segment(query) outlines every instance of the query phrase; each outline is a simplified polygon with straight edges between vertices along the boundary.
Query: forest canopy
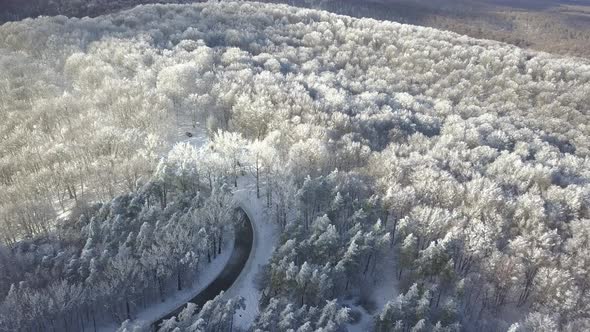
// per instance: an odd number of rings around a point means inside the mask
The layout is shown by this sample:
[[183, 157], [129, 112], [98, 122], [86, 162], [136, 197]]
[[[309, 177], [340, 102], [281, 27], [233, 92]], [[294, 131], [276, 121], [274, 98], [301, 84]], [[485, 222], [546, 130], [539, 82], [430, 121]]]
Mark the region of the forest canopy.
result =
[[[574, 331], [590, 328], [590, 257], [590, 65], [577, 60], [529, 51], [496, 42], [478, 40], [444, 31], [369, 19], [360, 19], [286, 6], [244, 2], [225, 2], [189, 5], [148, 5], [96, 18], [43, 17], [0, 25], [0, 180], [0, 222], [2, 240], [13, 249], [21, 239], [50, 234], [57, 213], [82, 197], [108, 201], [123, 192], [140, 192], [151, 179], [175, 184], [182, 192], [190, 191], [186, 183], [215, 187], [213, 181], [236, 186], [238, 177], [250, 173], [282, 233], [280, 244], [264, 274], [264, 295], [255, 325], [260, 331], [309, 330], [340, 331], [349, 322], [348, 311], [327, 300], [358, 296], [367, 275], [379, 275], [378, 263], [394, 256], [397, 275], [380, 277], [399, 279], [399, 295], [376, 310], [375, 328], [380, 331], [452, 331], [460, 329], [534, 331], [539, 325]], [[174, 125], [185, 119], [205, 126], [213, 142], [207, 152], [178, 150], [168, 158], [185, 168], [184, 158], [192, 157], [190, 172], [168, 178], [159, 160]], [[0, 295], [12, 301], [18, 291], [7, 282]], [[316, 320], [313, 326], [305, 324], [312, 316]]]

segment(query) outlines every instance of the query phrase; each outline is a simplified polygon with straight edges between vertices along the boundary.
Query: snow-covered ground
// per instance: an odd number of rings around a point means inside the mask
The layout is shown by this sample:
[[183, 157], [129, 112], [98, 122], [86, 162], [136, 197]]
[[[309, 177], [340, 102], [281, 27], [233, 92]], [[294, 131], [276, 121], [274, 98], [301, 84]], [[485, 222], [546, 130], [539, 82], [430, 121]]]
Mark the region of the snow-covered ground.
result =
[[225, 294], [226, 298], [241, 296], [245, 299], [246, 308], [237, 312], [234, 318], [235, 327], [245, 329], [250, 328], [259, 312], [258, 307], [261, 295], [259, 290], [255, 287], [255, 279], [257, 274], [262, 266], [268, 263], [275, 248], [278, 242], [279, 234], [279, 230], [276, 224], [271, 223], [267, 210], [262, 200], [256, 198], [255, 184], [250, 177], [242, 177], [238, 183], [238, 189], [235, 190], [234, 197], [237, 203], [243, 208], [250, 218], [253, 226], [254, 236], [252, 250], [249, 258], [239, 277]]
[[[176, 127], [176, 129], [172, 132], [168, 138], [168, 143], [170, 150], [176, 143], [183, 142], [188, 142], [192, 144], [195, 148], [199, 148], [203, 146], [209, 142], [209, 138], [207, 134], [205, 129], [201, 126], [193, 127], [185, 118], [182, 123]], [[186, 133], [190, 133], [193, 137], [188, 137]]]
[[[246, 330], [251, 327], [259, 312], [259, 301], [262, 295], [256, 286], [255, 281], [261, 267], [269, 262], [279, 239], [279, 227], [272, 222], [264, 203], [263, 199], [256, 198], [256, 192], [254, 180], [251, 176], [244, 176], [238, 179], [238, 187], [233, 192], [235, 201], [248, 215], [253, 226], [254, 236], [252, 250], [245, 266], [232, 286], [225, 293], [225, 298], [229, 298], [241, 296], [245, 299], [246, 308], [237, 312], [234, 318], [234, 327]], [[155, 304], [141, 311], [132, 322], [132, 326], [138, 326], [141, 330], [148, 329], [153, 322], [187, 302], [208, 286], [219, 274], [226, 265], [233, 250], [234, 236], [241, 236], [232, 232], [227, 238], [227, 249], [210, 264], [202, 267], [202, 272], [192, 287], [167, 298], [165, 302]], [[376, 310], [370, 312], [358, 304], [350, 301], [344, 303], [361, 314], [358, 322], [348, 327], [350, 331], [367, 331], [372, 329], [375, 314], [379, 312], [386, 302], [397, 296], [397, 278], [371, 278], [367, 280], [372, 286], [371, 298], [374, 302]], [[179, 142], [189, 142], [198, 149], [208, 144], [209, 139], [204, 129], [187, 126], [179, 126], [171, 136], [168, 143], [170, 147]], [[396, 276], [393, 256], [389, 257], [384, 264], [378, 267], [375, 275], [384, 276]], [[113, 325], [98, 329], [102, 331], [112, 331], [117, 328]], [[189, 132], [194, 136], [188, 137], [185, 132]]]
[[395, 299], [399, 294], [399, 287], [398, 283], [396, 261], [393, 252], [392, 248], [389, 255], [383, 259], [382, 264], [379, 265], [375, 274], [377, 276], [373, 283], [371, 298], [375, 301], [376, 313], [379, 313], [388, 301]]
[[[180, 306], [188, 302], [207, 287], [219, 275], [226, 265], [234, 249], [234, 232], [228, 232], [225, 241], [225, 250], [215, 259], [211, 263], [201, 266], [201, 271], [191, 287], [167, 297], [165, 301], [161, 303], [155, 303], [137, 313], [134, 319], [129, 326], [137, 327], [140, 330], [148, 330], [153, 323], [161, 317], [171, 312]], [[189, 142], [198, 149], [208, 143], [209, 139], [205, 130], [199, 127], [194, 128], [190, 125], [180, 125], [170, 135], [168, 142], [168, 150], [172, 148], [176, 143], [183, 142]], [[98, 331], [113, 331], [117, 329], [119, 325], [111, 324], [102, 326]], [[187, 132], [192, 133], [192, 138], [186, 135]]]
[[369, 313], [360, 305], [348, 302], [345, 302], [351, 309], [359, 313], [360, 317], [358, 321], [353, 324], [350, 324], [347, 326], [348, 332], [364, 332], [373, 330], [373, 315]]
[[[237, 312], [234, 323], [236, 328], [241, 328], [245, 329], [251, 326], [258, 313], [258, 306], [261, 293], [256, 289], [254, 281], [260, 267], [267, 264], [278, 241], [279, 233], [278, 227], [271, 223], [262, 199], [256, 199], [254, 178], [245, 176], [238, 179], [238, 187], [234, 192], [234, 198], [236, 202], [248, 215], [253, 226], [254, 236], [252, 250], [245, 266], [238, 278], [225, 294], [226, 298], [241, 296], [245, 299], [246, 309]], [[198, 149], [207, 144], [209, 140], [204, 129], [187, 126], [181, 126], [177, 131], [175, 142], [189, 142]], [[186, 136], [185, 131], [194, 135], [191, 139]]]
[[[155, 303], [135, 314], [134, 318], [131, 322], [130, 326], [138, 327], [141, 330], [148, 330], [153, 323], [161, 317], [171, 312], [180, 306], [188, 302], [205, 288], [216, 278], [226, 265], [234, 249], [234, 233], [229, 231], [225, 242], [225, 248], [220, 255], [210, 263], [200, 266], [200, 271], [196, 279], [191, 287], [171, 295], [167, 296], [165, 301], [161, 303]], [[118, 325], [112, 324], [101, 327], [98, 331], [113, 331], [117, 329]]]
[[[262, 198], [257, 200], [254, 179], [249, 176], [244, 176], [238, 179], [238, 188], [233, 191], [235, 201], [248, 215], [252, 223], [254, 235], [252, 250], [244, 268], [234, 283], [223, 296], [227, 298], [242, 296], [245, 300], [246, 308], [237, 312], [234, 318], [234, 324], [236, 328], [247, 329], [252, 325], [259, 312], [258, 307], [261, 295], [255, 284], [255, 279], [262, 266], [268, 263], [275, 248], [278, 243], [279, 227], [271, 222], [268, 213]], [[165, 302], [152, 305], [138, 313], [132, 324], [143, 329], [148, 328], [154, 321], [177, 308], [182, 304], [187, 302], [204, 289], [216, 278], [226, 265], [233, 249], [234, 236], [241, 236], [233, 233], [225, 241], [229, 241], [227, 249], [209, 265], [203, 266], [203, 271], [192, 287], [167, 298]], [[169, 148], [180, 142], [189, 142], [198, 149], [204, 146], [210, 141], [204, 129], [180, 125], [169, 139]], [[112, 331], [117, 328], [113, 325], [102, 327], [100, 331]], [[185, 132], [189, 132], [194, 136], [188, 137]]]
[[399, 294], [399, 287], [398, 283], [395, 256], [392, 250], [375, 268], [374, 276], [367, 277], [367, 288], [369, 288], [369, 299], [373, 302], [371, 306], [370, 310], [353, 301], [345, 301], [344, 303], [354, 310], [360, 313], [360, 320], [354, 324], [349, 324], [348, 327], [349, 332], [361, 332], [374, 330], [374, 317], [380, 313], [387, 302], [396, 298]]
[[[255, 184], [253, 177], [245, 176], [238, 179], [238, 187], [234, 192], [234, 198], [236, 202], [248, 215], [253, 226], [254, 236], [252, 250], [245, 266], [238, 278], [225, 294], [226, 298], [241, 296], [245, 299], [246, 309], [237, 312], [234, 323], [236, 328], [248, 329], [258, 314], [258, 306], [261, 295], [259, 291], [255, 286], [255, 278], [261, 266], [267, 264], [278, 242], [279, 232], [277, 225], [271, 223], [263, 201], [256, 198]], [[209, 140], [204, 129], [187, 126], [182, 126], [177, 129], [176, 142], [189, 142], [197, 148], [204, 146]], [[192, 138], [186, 137], [185, 132], [191, 132]]]
[[[241, 177], [238, 182], [238, 187], [234, 192], [234, 198], [237, 204], [242, 207], [249, 217], [253, 226], [254, 236], [252, 250], [244, 268], [234, 283], [224, 295], [228, 298], [242, 296], [246, 303], [246, 309], [237, 312], [234, 323], [236, 328], [247, 328], [251, 326], [258, 313], [258, 305], [261, 294], [255, 287], [255, 278], [260, 268], [268, 262], [278, 241], [279, 233], [278, 227], [270, 222], [263, 201], [256, 198], [255, 185], [251, 177]], [[211, 283], [224, 268], [233, 250], [233, 237], [241, 235], [232, 233], [226, 241], [231, 241], [231, 246], [209, 265], [205, 266], [201, 275], [192, 288], [176, 294], [170, 297], [163, 303], [155, 304], [140, 312], [132, 323], [136, 327], [147, 328], [160, 317], [170, 312], [182, 304], [187, 302]], [[204, 146], [210, 140], [203, 129], [188, 127], [180, 127], [169, 141], [171, 147], [178, 142], [189, 142], [197, 148]], [[100, 329], [104, 331], [113, 331], [114, 325]], [[184, 132], [191, 132], [193, 137], [188, 138]]]

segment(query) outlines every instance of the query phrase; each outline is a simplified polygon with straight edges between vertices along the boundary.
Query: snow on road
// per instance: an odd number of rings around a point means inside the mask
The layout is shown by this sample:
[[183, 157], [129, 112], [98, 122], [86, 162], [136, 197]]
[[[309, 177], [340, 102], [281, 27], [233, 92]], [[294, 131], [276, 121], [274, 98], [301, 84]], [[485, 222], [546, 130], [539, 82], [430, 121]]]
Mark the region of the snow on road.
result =
[[247, 263], [240, 275], [229, 290], [225, 294], [226, 298], [241, 296], [245, 299], [246, 306], [245, 310], [239, 310], [234, 317], [234, 323], [236, 327], [247, 329], [252, 325], [259, 312], [258, 307], [261, 295], [259, 290], [255, 287], [255, 279], [262, 266], [268, 263], [275, 248], [278, 242], [279, 232], [278, 226], [270, 222], [270, 218], [262, 200], [256, 198], [255, 185], [251, 178], [244, 177], [240, 179], [238, 187], [234, 193], [234, 199], [241, 206], [251, 219], [254, 233], [254, 238], [252, 250]]
[[[252, 224], [254, 235], [252, 250], [245, 266], [234, 283], [225, 294], [226, 298], [241, 296], [245, 298], [246, 309], [238, 311], [234, 319], [235, 326], [246, 329], [252, 325], [259, 311], [258, 305], [261, 294], [255, 286], [255, 277], [262, 266], [268, 263], [278, 241], [279, 233], [278, 227], [271, 223], [265, 207], [261, 199], [256, 199], [255, 186], [251, 178], [241, 177], [239, 181], [239, 186], [234, 192], [234, 198], [237, 204], [241, 206], [248, 215]], [[221, 272], [226, 265], [233, 250], [234, 236], [241, 236], [229, 231], [227, 246], [224, 252], [208, 265], [204, 266], [199, 277], [191, 288], [168, 297], [165, 302], [153, 305], [141, 311], [133, 321], [131, 326], [138, 327], [142, 330], [146, 330], [154, 321], [177, 308], [181, 305], [188, 302], [211, 283]], [[117, 328], [110, 326], [100, 331], [111, 331]]]
[[[234, 192], [234, 198], [236, 202], [248, 215], [251, 221], [254, 233], [254, 239], [251, 253], [245, 266], [238, 278], [225, 294], [226, 298], [241, 296], [245, 299], [246, 309], [238, 311], [234, 318], [234, 322], [235, 326], [245, 329], [249, 328], [258, 314], [258, 306], [261, 295], [259, 290], [255, 286], [255, 278], [261, 266], [268, 263], [276, 245], [278, 243], [279, 231], [278, 227], [270, 222], [270, 218], [264, 203], [261, 199], [256, 198], [255, 184], [253, 178], [244, 176], [238, 179], [238, 187]], [[201, 148], [207, 144], [209, 140], [204, 129], [186, 129], [195, 135], [191, 138], [184, 136], [184, 128], [180, 128], [177, 134], [177, 141], [189, 142], [197, 148]]]
[[[234, 232], [228, 232], [225, 241], [225, 250], [210, 263], [201, 266], [201, 270], [198, 275], [192, 286], [182, 291], [178, 292], [166, 297], [165, 301], [161, 303], [155, 303], [141, 310], [137, 313], [129, 326], [137, 327], [140, 330], [149, 330], [150, 326], [160, 317], [171, 312], [180, 306], [188, 302], [208, 286], [219, 275], [226, 265], [234, 249]], [[169, 150], [177, 143], [187, 142], [198, 148], [200, 148], [208, 143], [209, 139], [204, 129], [198, 127], [194, 128], [188, 125], [178, 126], [175, 132], [171, 133], [168, 140]], [[113, 331], [117, 329], [119, 325], [111, 324], [100, 327], [98, 331]], [[187, 131], [191, 133], [192, 137], [186, 135]]]
[[[234, 232], [228, 232], [228, 236], [225, 240], [224, 250], [212, 262], [201, 265], [197, 277], [193, 282], [192, 286], [181, 291], [175, 293], [166, 297], [164, 302], [150, 305], [134, 315], [134, 319], [131, 321], [129, 326], [138, 327], [140, 331], [148, 330], [151, 325], [158, 319], [164, 315], [171, 312], [180, 306], [188, 302], [210, 284], [220, 273], [226, 265], [234, 249]], [[100, 327], [99, 331], [113, 331], [117, 329], [119, 325], [112, 325]]]
[[[255, 286], [255, 277], [262, 266], [268, 263], [278, 241], [279, 233], [278, 227], [271, 223], [262, 199], [256, 199], [255, 185], [251, 177], [243, 177], [239, 179], [239, 186], [234, 192], [234, 198], [236, 202], [248, 215], [253, 226], [254, 236], [252, 250], [245, 266], [234, 283], [225, 294], [226, 298], [241, 296], [245, 299], [246, 309], [238, 311], [234, 319], [235, 326], [246, 329], [252, 325], [258, 313], [258, 306], [261, 293]], [[198, 278], [192, 287], [168, 297], [165, 302], [151, 305], [137, 314], [131, 326], [137, 327], [141, 330], [145, 330], [159, 318], [187, 302], [208, 286], [220, 273], [226, 265], [233, 250], [234, 236], [241, 236], [232, 232], [226, 240], [227, 246], [224, 252], [208, 265], [203, 266]], [[170, 147], [179, 142], [188, 142], [197, 148], [205, 146], [209, 140], [204, 130], [197, 128], [178, 128], [169, 141]], [[114, 331], [117, 327], [113, 325], [101, 327], [98, 331]], [[193, 137], [186, 136], [184, 131], [190, 131]]]

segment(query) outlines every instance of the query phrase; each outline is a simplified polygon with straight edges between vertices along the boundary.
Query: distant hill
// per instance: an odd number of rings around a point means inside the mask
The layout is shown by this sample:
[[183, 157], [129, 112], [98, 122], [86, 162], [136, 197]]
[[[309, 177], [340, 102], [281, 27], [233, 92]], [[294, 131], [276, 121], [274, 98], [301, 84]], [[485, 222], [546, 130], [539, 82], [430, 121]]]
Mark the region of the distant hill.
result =
[[[440, 0], [436, 1], [424, 0], [259, 0], [260, 2], [283, 3], [304, 7], [324, 9], [335, 13], [359, 17], [367, 17], [425, 26], [451, 31], [477, 38], [491, 39], [523, 47], [557, 54], [590, 58], [590, 0]], [[203, 2], [198, 0], [12, 0], [0, 0], [0, 23], [19, 20], [29, 17], [63, 15], [73, 17], [96, 16], [141, 4], [156, 3], [182, 3]]]
[[558, 54], [590, 58], [590, 0], [440, 0], [436, 1], [422, 0], [368, 0], [364, 1], [352, 0], [260, 0], [264, 2], [277, 2], [324, 9], [333, 12], [358, 17], [369, 17], [377, 19], [398, 21], [404, 23], [426, 26], [455, 32], [477, 38], [491, 39], [512, 44], [518, 46]]
[[0, 24], [9, 21], [15, 21], [30, 17], [63, 15], [71, 17], [97, 16], [114, 11], [132, 7], [139, 4], [160, 3], [183, 3], [202, 2], [198, 0], [0, 0]]

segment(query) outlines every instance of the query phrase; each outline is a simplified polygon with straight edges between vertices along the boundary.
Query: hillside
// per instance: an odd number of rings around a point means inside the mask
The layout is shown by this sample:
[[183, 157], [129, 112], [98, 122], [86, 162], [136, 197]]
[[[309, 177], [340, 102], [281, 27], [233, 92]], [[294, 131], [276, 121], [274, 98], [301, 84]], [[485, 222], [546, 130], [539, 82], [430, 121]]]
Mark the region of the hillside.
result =
[[[394, 331], [576, 331], [590, 328], [587, 314], [590, 310], [590, 139], [590, 64], [580, 59], [557, 56], [440, 30], [282, 5], [247, 2], [222, 2], [185, 5], [147, 5], [93, 18], [43, 17], [0, 25], [0, 193], [0, 223], [3, 245], [0, 252], [0, 307], [0, 330], [84, 330], [97, 323], [122, 323], [121, 331], [133, 331], [130, 322], [138, 312], [191, 283], [222, 250], [227, 231], [232, 229], [233, 197], [265, 206], [257, 213], [279, 230], [278, 243], [267, 263], [248, 270], [248, 297], [238, 289], [216, 298], [200, 310], [191, 305], [178, 317], [166, 321], [159, 331], [187, 330], [334, 331], [357, 330]], [[209, 140], [203, 147], [172, 141], [182, 131], [206, 130]], [[56, 222], [56, 214], [73, 206], [69, 217]]]
[[435, 1], [421, 0], [368, 0], [364, 1], [346, 0], [261, 0], [266, 2], [295, 4], [301, 6], [325, 9], [331, 12], [358, 17], [368, 17], [447, 30], [477, 38], [490, 39], [512, 44], [521, 47], [558, 54], [590, 58], [590, 1], [586, 0], [442, 0]]

